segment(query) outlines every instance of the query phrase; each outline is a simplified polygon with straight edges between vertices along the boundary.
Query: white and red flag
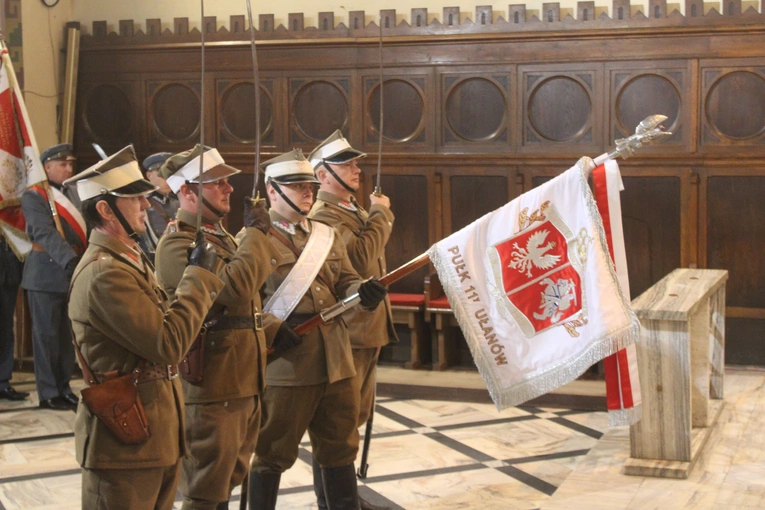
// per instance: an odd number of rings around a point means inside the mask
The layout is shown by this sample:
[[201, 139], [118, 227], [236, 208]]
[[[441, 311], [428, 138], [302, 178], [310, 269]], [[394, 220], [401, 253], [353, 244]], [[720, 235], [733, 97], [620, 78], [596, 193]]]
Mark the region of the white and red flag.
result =
[[[16, 80], [11, 61], [6, 48], [0, 45], [0, 55], [2, 59], [0, 66], [0, 229], [17, 256], [23, 259], [33, 246], [25, 234], [25, 224], [20, 205], [21, 194], [29, 187], [34, 187], [47, 199], [46, 185], [47, 177], [41, 161], [25, 105]], [[70, 224], [77, 234], [85, 241], [85, 223], [80, 213], [66, 196], [54, 188], [50, 188], [58, 215]]]
[[517, 405], [555, 389], [575, 379], [594, 363], [631, 345], [639, 339], [639, 324], [622, 289], [610, 257], [605, 229], [587, 181], [587, 172], [595, 166], [590, 158], [582, 158], [576, 165], [557, 177], [479, 219], [433, 246], [429, 252], [450, 303], [490, 394], [499, 409]]

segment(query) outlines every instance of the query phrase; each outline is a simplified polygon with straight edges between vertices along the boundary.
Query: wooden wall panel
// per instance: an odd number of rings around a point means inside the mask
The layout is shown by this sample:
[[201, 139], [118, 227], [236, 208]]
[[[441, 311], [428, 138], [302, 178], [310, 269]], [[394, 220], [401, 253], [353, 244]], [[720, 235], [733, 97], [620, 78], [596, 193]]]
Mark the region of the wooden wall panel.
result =
[[765, 253], [765, 201], [762, 194], [765, 189], [765, 176], [715, 176], [708, 179], [708, 197], [707, 266], [711, 268], [720, 268], [729, 270], [729, 278], [727, 288], [736, 290], [728, 292], [727, 303], [730, 306], [765, 309], [765, 272], [763, 272], [763, 253]]
[[504, 205], [509, 201], [508, 184], [508, 179], [506, 175], [482, 175], [479, 169], [471, 174], [463, 175], [451, 175], [449, 179], [450, 219], [450, 233], [456, 232], [486, 214]]
[[325, 139], [339, 128], [347, 136], [351, 125], [351, 112], [352, 108], [351, 87], [352, 78], [350, 73], [331, 74], [304, 72], [293, 72], [288, 78], [289, 104], [289, 134], [288, 145], [309, 150]]

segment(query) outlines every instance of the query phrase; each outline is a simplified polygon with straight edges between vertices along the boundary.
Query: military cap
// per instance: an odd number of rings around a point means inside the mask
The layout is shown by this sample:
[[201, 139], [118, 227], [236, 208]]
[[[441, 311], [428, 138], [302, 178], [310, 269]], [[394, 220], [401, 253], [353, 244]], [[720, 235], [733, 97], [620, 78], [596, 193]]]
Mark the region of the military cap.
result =
[[146, 172], [157, 170], [159, 170], [159, 167], [169, 158], [174, 155], [169, 152], [160, 152], [151, 155], [144, 159], [142, 164]]
[[214, 182], [241, 172], [242, 171], [226, 164], [216, 148], [204, 147], [204, 153], [201, 145], [197, 144], [194, 148], [172, 156], [166, 160], [160, 169], [160, 176], [165, 179], [173, 192], [177, 194], [184, 183], [199, 183], [200, 157], [202, 161], [202, 183]]
[[260, 168], [265, 172], [266, 183], [273, 181], [280, 184], [286, 184], [298, 182], [306, 182], [319, 183], [314, 174], [313, 169], [310, 163], [304, 156], [301, 149], [294, 149], [290, 151], [260, 164]]
[[64, 185], [76, 182], [79, 198], [83, 201], [99, 196], [109, 194], [120, 197], [131, 197], [144, 195], [156, 190], [156, 186], [144, 179], [136, 157], [133, 146], [129, 145], [106, 159], [100, 161], [79, 174], [64, 181]]
[[68, 160], [75, 161], [76, 159], [73, 152], [73, 146], [68, 143], [61, 143], [48, 148], [42, 152], [40, 158], [43, 165], [48, 162], [55, 160]]
[[367, 154], [352, 148], [348, 141], [344, 138], [340, 130], [337, 130], [325, 140], [309, 154], [309, 159], [313, 169], [317, 169], [324, 162], [332, 164], [341, 164], [349, 162], [353, 160], [366, 157]]

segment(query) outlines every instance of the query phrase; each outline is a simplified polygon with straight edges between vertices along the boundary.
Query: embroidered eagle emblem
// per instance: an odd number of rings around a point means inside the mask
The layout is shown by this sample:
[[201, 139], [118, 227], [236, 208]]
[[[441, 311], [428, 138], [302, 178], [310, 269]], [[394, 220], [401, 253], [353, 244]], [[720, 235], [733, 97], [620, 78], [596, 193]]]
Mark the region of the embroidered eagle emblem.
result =
[[555, 266], [560, 260], [562, 256], [545, 253], [555, 247], [556, 243], [553, 240], [543, 245], [550, 231], [542, 230], [531, 235], [528, 240], [525, 248], [520, 247], [517, 243], [513, 243], [514, 250], [511, 254], [511, 260], [508, 267], [515, 269], [522, 273], [525, 272], [527, 277], [532, 277], [531, 269], [535, 267], [539, 269], [549, 269]]

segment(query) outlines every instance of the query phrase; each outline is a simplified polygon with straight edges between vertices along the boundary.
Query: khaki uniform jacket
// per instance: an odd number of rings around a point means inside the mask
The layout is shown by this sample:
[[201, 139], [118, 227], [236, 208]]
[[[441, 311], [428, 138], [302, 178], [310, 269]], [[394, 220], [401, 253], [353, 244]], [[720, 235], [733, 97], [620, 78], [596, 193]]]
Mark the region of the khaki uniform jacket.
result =
[[[322, 221], [334, 227], [340, 234], [345, 242], [349, 258], [354, 268], [362, 278], [379, 277], [386, 275], [385, 246], [391, 233], [394, 216], [389, 208], [379, 205], [373, 205], [368, 213], [354, 200], [349, 204], [333, 194], [320, 190], [317, 199], [308, 217]], [[374, 311], [368, 311], [358, 306], [345, 313], [342, 318], [347, 322], [352, 348], [368, 348], [381, 347], [398, 340], [393, 323], [390, 299], [386, 296], [385, 300]], [[349, 210], [348, 206], [355, 207], [356, 211]]]
[[[355, 375], [351, 347], [345, 322], [339, 317], [305, 334], [300, 345], [287, 351], [269, 363], [267, 373], [267, 384], [278, 386], [302, 386], [335, 382]], [[341, 300], [357, 291], [360, 278], [351, 265], [343, 241], [336, 232], [334, 242], [321, 270], [331, 281]], [[269, 240], [278, 253], [270, 262], [277, 269], [267, 280], [261, 291], [265, 305], [290, 272], [297, 259], [294, 253], [273, 235], [269, 234]], [[294, 310], [292, 314], [314, 314], [337, 303], [337, 297], [317, 276]], [[292, 242], [299, 251], [303, 249], [310, 235], [297, 224], [293, 235], [275, 226], [278, 232]], [[268, 313], [264, 318], [268, 337], [272, 339], [282, 322]], [[272, 209], [270, 213], [273, 224], [290, 224]], [[313, 220], [306, 220], [305, 224], [309, 230]]]
[[[205, 339], [203, 381], [197, 385], [183, 380], [183, 386], [186, 402], [192, 404], [213, 402], [253, 396], [261, 393], [265, 387], [266, 351], [266, 339], [263, 331], [251, 329], [229, 329], [208, 332]], [[207, 239], [217, 249], [218, 261], [214, 271], [226, 284], [209, 313], [207, 319], [221, 315], [235, 317], [252, 316], [263, 311], [258, 290], [273, 270], [270, 261], [276, 254], [260, 229], [247, 228], [239, 246], [230, 234], [218, 224], [203, 226]], [[180, 209], [177, 213], [178, 225], [161, 239], [156, 252], [157, 278], [163, 289], [171, 295], [176, 289], [181, 278], [188, 247], [194, 240], [196, 229], [196, 214]]]
[[[95, 374], [118, 370], [122, 374], [131, 372], [143, 357], [149, 364], [172, 365], [180, 362], [191, 344], [217, 294], [224, 288], [223, 282], [210, 272], [197, 267], [187, 267], [173, 301], [169, 302], [167, 296], [158, 285], [147, 262], [121, 242], [94, 230], [90, 236], [89, 246], [76, 270], [70, 293], [69, 313], [75, 337], [86, 363]], [[75, 443], [77, 460], [82, 467], [90, 469], [165, 467], [173, 465], [185, 451], [183, 413], [184, 402], [179, 379], [158, 379], [137, 384], [146, 413], [151, 435], [147, 442], [139, 445], [121, 444], [83, 403], [78, 408], [75, 423]]]

